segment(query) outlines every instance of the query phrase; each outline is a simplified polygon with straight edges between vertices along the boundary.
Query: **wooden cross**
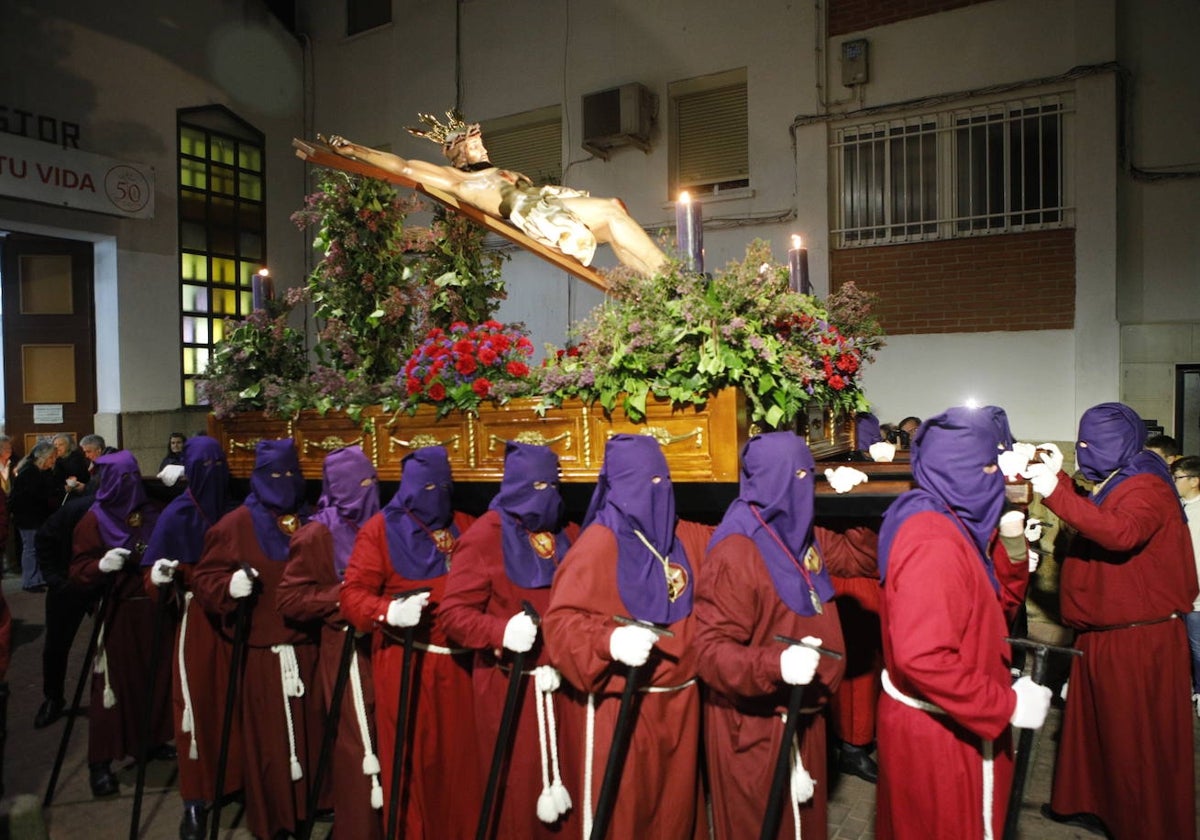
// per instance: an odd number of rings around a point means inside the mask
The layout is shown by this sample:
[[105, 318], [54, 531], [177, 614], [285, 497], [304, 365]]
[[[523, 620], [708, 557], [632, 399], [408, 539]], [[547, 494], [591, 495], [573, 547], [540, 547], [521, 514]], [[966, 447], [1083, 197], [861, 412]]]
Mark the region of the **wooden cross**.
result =
[[553, 249], [537, 241], [506, 221], [492, 216], [471, 205], [460, 201], [452, 195], [364, 162], [337, 154], [327, 145], [318, 141], [308, 141], [295, 138], [292, 143], [298, 157], [310, 163], [379, 179], [417, 191], [477, 222], [487, 230], [497, 234], [604, 292], [608, 292], [608, 282], [596, 268], [585, 266], [576, 259]]

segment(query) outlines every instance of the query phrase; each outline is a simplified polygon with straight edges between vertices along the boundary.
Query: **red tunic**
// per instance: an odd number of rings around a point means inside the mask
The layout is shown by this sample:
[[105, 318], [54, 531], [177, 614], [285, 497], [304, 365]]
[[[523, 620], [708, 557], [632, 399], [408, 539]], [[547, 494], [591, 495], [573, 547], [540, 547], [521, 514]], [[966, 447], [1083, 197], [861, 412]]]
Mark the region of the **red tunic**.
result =
[[[217, 619], [206, 613], [190, 591], [195, 565], [181, 564], [177, 569], [175, 578], [186, 593], [184, 618], [180, 621], [171, 653], [173, 723], [178, 759], [180, 797], [185, 801], [213, 802], [223, 714], [232, 653], [231, 640], [221, 634]], [[240, 729], [239, 725], [232, 731], [224, 785], [226, 795], [243, 787]], [[184, 732], [185, 688], [191, 703], [192, 731]], [[148, 582], [150, 573], [147, 567], [145, 574], [147, 589], [155, 596], [157, 588]]]
[[856, 746], [865, 747], [874, 742], [876, 730], [876, 709], [880, 694], [880, 672], [883, 668], [879, 612], [881, 592], [878, 576], [877, 552], [878, 530], [860, 525], [836, 528], [816, 527], [816, 538], [825, 555], [835, 592], [835, 601], [845, 643], [845, 674], [829, 706], [835, 734], [842, 740]]
[[[479, 741], [480, 775], [485, 781], [491, 766], [510, 677], [511, 652], [503, 652], [502, 667], [498, 667], [495, 652], [502, 649], [504, 631], [509, 619], [522, 610], [522, 601], [527, 601], [543, 616], [549, 608], [550, 588], [528, 589], [515, 585], [505, 571], [500, 515], [489, 510], [464, 534], [455, 549], [453, 567], [447, 583], [439, 617], [447, 634], [456, 644], [476, 650], [473, 673], [475, 720]], [[577, 836], [577, 807], [551, 825], [537, 818], [536, 807], [543, 785], [536, 705], [538, 697], [532, 677], [526, 677], [518, 716], [513, 723], [508, 761], [502, 769], [501, 787], [495, 799], [493, 822], [496, 838], [553, 838]], [[552, 698], [560, 735], [576, 728], [565, 717], [576, 710], [559, 691]], [[523, 666], [525, 673], [550, 661], [540, 633], [533, 649], [526, 654]], [[563, 766], [568, 791], [573, 795], [579, 790], [576, 778]], [[579, 529], [573, 524], [566, 531], [572, 543]]]
[[[439, 616], [447, 575], [424, 580], [409, 580], [398, 574], [391, 563], [383, 512], [372, 517], [360, 530], [344, 580], [341, 603], [344, 616], [360, 630], [373, 632], [372, 660], [376, 694], [375, 717], [384, 792], [384, 821], [388, 812], [403, 652], [403, 630], [387, 626], [384, 618], [394, 594], [419, 587], [431, 587], [430, 600], [416, 629], [410, 705], [401, 792], [401, 825], [406, 840], [455, 840], [473, 837], [483, 788], [475, 733], [469, 650], [453, 656], [424, 647], [451, 648]], [[456, 512], [454, 522], [462, 535], [473, 521], [469, 515]]]
[[1016, 701], [1010, 670], [1011, 652], [1005, 640], [1007, 626], [1001, 604], [976, 550], [954, 523], [939, 513], [923, 512], [913, 515], [898, 529], [891, 549], [881, 611], [885, 667], [893, 685], [906, 696], [940, 706], [944, 715], [911, 707], [885, 693], [880, 699], [878, 729], [880, 771], [877, 798], [876, 837], [958, 840], [983, 837], [984, 761], [988, 741], [992, 743], [994, 780], [991, 808], [993, 836], [1001, 836], [1012, 775], [1012, 755], [1009, 723]]
[[[291, 540], [288, 560], [276, 596], [277, 607], [284, 616], [298, 622], [320, 621], [322, 625], [317, 678], [327, 717], [346, 639], [347, 623], [339, 608], [341, 585], [334, 563], [334, 551], [331, 533], [323, 523], [311, 522], [298, 530]], [[364, 745], [351, 682], [348, 674], [343, 691], [331, 764], [324, 772], [323, 799], [331, 794], [338, 834], [358, 840], [381, 840], [384, 831], [382, 811], [371, 807], [372, 777], [363, 772]], [[357, 667], [368, 726], [368, 736], [373, 737], [374, 700], [369, 637], [361, 636], [355, 643], [357, 652], [350, 668]], [[378, 746], [372, 741], [369, 753], [378, 756]], [[315, 764], [309, 781], [315, 780]], [[319, 743], [313, 753], [319, 756]]]
[[[753, 539], [733, 534], [710, 549], [697, 585], [695, 646], [699, 673], [705, 684], [704, 735], [716, 838], [734, 840], [759, 836], [785, 723], [783, 719], [792, 687], [781, 682], [780, 655], [786, 647], [773, 639], [776, 633], [799, 639], [810, 634], [822, 639], [824, 646], [840, 652], [845, 650], [836, 605], [829, 603], [822, 614], [804, 618], [783, 604]], [[816, 782], [814, 797], [799, 806], [803, 837], [826, 837], [827, 782], [825, 721], [819, 710], [838, 688], [845, 662], [822, 656], [814, 682], [804, 688], [803, 710], [797, 735], [802, 763]], [[796, 837], [791, 809], [785, 803], [776, 837]]]
[[[314, 680], [318, 646], [312, 632], [286, 621], [275, 607], [276, 592], [287, 563], [271, 560], [264, 555], [255, 536], [250, 510], [243, 505], [226, 515], [206, 533], [204, 552], [193, 576], [193, 591], [205, 609], [222, 617], [226, 629], [232, 627], [239, 602], [227, 592], [230, 579], [244, 561], [258, 572], [254, 592], [249, 598], [249, 630], [237, 712], [241, 725], [247, 825], [256, 836], [268, 838], [283, 830], [294, 833], [304, 819], [308, 776], [314, 770], [323, 722], [320, 693]], [[292, 645], [305, 695], [284, 699], [280, 656], [271, 647]], [[292, 739], [303, 777], [292, 780], [290, 758]]]
[[[649, 664], [638, 673], [641, 686], [667, 690], [642, 692], [610, 824], [610, 837], [682, 840], [707, 836], [701, 800], [698, 756], [701, 707], [693, 634], [695, 626], [694, 614], [669, 626], [675, 637], [659, 638]], [[587, 527], [569, 552], [553, 581], [550, 606], [544, 618], [543, 629], [552, 661], [571, 685], [585, 695], [595, 695], [594, 754], [591, 764], [590, 797], [572, 794], [581, 819], [594, 809], [603, 778], [627, 668], [611, 659], [608, 640], [617, 625], [612, 616], [627, 614], [618, 590], [616, 567], [617, 546], [613, 533], [601, 524]], [[675, 530], [691, 565], [693, 580], [701, 571], [705, 548], [713, 528], [681, 520]], [[564, 760], [587, 773], [584, 739], [575, 738], [564, 744]]]
[[152, 714], [149, 747], [165, 743], [173, 737], [170, 711], [170, 682], [166, 677], [175, 629], [175, 619], [163, 619], [158, 654], [158, 671], [152, 699], [149, 682], [153, 646], [151, 644], [156, 607], [145, 591], [139, 554], [131, 553], [122, 569], [109, 573], [100, 570], [99, 561], [111, 547], [104, 543], [95, 514], [88, 510], [75, 528], [70, 575], [71, 584], [87, 589], [108, 587], [103, 606], [102, 646], [97, 653], [107, 663], [107, 681], [116, 703], [107, 709], [104, 704], [106, 681], [105, 674], [93, 673], [89, 706], [89, 763], [108, 762], [138, 755], [148, 714]]
[[1190, 680], [1188, 645], [1183, 622], [1175, 619], [1121, 629], [1099, 628], [1162, 619], [1173, 612], [1188, 613], [1198, 589], [1189, 533], [1174, 490], [1160, 479], [1147, 475], [1132, 476], [1113, 489], [1100, 506], [1077, 494], [1063, 473], [1057, 487], [1044, 503], [1076, 531], [1062, 566], [1060, 593], [1063, 621], [1079, 631], [1076, 644], [1085, 654], [1073, 659], [1051, 803], [1059, 813], [1087, 812], [1098, 815], [1115, 838], [1194, 838], [1196, 829], [1191, 710], [1187, 690]]

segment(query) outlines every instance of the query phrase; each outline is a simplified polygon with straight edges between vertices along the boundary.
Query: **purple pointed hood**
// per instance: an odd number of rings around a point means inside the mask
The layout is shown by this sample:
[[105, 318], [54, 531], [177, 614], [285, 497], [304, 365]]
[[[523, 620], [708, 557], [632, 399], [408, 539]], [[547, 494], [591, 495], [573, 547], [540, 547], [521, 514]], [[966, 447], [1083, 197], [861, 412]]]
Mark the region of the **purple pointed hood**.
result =
[[1158, 476], [1174, 489], [1170, 472], [1162, 458], [1156, 454], [1143, 449], [1147, 436], [1145, 424], [1138, 414], [1130, 407], [1115, 401], [1097, 405], [1085, 411], [1080, 420], [1076, 450], [1077, 465], [1085, 477], [1090, 481], [1104, 484], [1093, 490], [1093, 500], [1098, 504], [1121, 483], [1132, 476], [1145, 473]]
[[509, 441], [506, 445], [504, 474], [499, 491], [489, 505], [489, 509], [497, 511], [501, 519], [503, 553], [506, 573], [511, 582], [522, 588], [532, 589], [549, 587], [558, 565], [570, 544], [562, 529], [565, 505], [559, 490], [559, 458], [549, 447]]
[[858, 414], [855, 421], [856, 425], [856, 447], [859, 452], [867, 452], [872, 444], [883, 441], [880, 422], [873, 413], [864, 412]]
[[158, 518], [159, 527], [154, 530], [143, 559], [143, 565], [149, 565], [161, 558], [175, 559], [189, 565], [198, 562], [202, 551], [205, 532], [227, 511], [229, 474], [227, 462], [218, 442], [214, 438], [200, 435], [186, 440], [184, 445], [183, 460], [187, 485], [185, 492], [171, 501]]
[[912, 466], [916, 487], [902, 495], [886, 511], [880, 533], [879, 564], [881, 581], [885, 578], [891, 545], [900, 526], [911, 516], [924, 511], [938, 512], [954, 522], [975, 547], [994, 588], [1000, 588], [986, 547], [1004, 506], [1004, 478], [999, 469], [986, 474], [983, 467], [996, 464], [1003, 436], [996, 414], [992, 410], [955, 407], [925, 421], [914, 436], [912, 443]]
[[710, 547], [732, 534], [743, 534], [754, 541], [781, 599], [793, 611], [804, 616], [815, 615], [812, 592], [824, 603], [834, 596], [833, 587], [813, 534], [815, 487], [815, 462], [807, 443], [793, 432], [781, 431], [754, 436], [742, 447], [739, 494], [728, 509], [710, 541]]
[[363, 524], [380, 510], [380, 504], [377, 473], [370, 461], [359, 446], [354, 446], [332, 450], [323, 461], [323, 485], [316, 512], [310, 519], [322, 523], [332, 534], [334, 553], [334, 565], [340, 580], [343, 576], [359, 530]]
[[291, 534], [299, 524], [299, 508], [303, 502], [305, 485], [294, 443], [291, 438], [279, 440], [262, 440], [257, 443], [255, 464], [249, 481], [251, 490], [244, 503], [252, 514], [256, 539], [267, 558], [277, 561], [286, 561]]
[[447, 451], [441, 445], [419, 448], [403, 458], [400, 484], [394, 496], [383, 509], [390, 557], [393, 567], [398, 574], [409, 580], [426, 580], [446, 574], [453, 545], [459, 534], [453, 523], [454, 515], [452, 500], [453, 483]]
[[95, 462], [100, 471], [99, 486], [90, 509], [96, 517], [103, 543], [110, 548], [121, 547], [133, 550], [144, 535], [149, 535], [157, 512], [146, 505], [147, 498], [136, 458], [128, 450], [120, 450], [97, 458]]
[[[666, 460], [656, 439], [646, 435], [618, 434], [607, 441], [604, 460], [583, 525], [601, 524], [613, 532], [618, 544], [617, 581], [621, 599], [632, 618], [661, 624], [670, 624], [691, 614], [694, 589], [693, 573], [684, 550], [675, 537], [676, 518], [674, 493]], [[678, 582], [684, 584], [672, 602], [669, 597], [667, 573], [660, 558], [668, 561]]]

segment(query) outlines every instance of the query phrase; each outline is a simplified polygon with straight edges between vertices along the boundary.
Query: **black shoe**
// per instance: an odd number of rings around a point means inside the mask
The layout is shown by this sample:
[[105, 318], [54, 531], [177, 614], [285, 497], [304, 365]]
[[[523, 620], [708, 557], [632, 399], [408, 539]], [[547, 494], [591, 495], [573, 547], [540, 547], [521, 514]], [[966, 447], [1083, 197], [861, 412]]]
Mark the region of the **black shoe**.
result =
[[89, 779], [92, 795], [97, 798], [111, 796], [117, 794], [119, 790], [118, 780], [107, 761], [89, 765]]
[[188, 801], [184, 803], [183, 813], [179, 828], [179, 840], [204, 840], [206, 833], [206, 825], [207, 811], [205, 803]]
[[174, 745], [170, 743], [164, 743], [152, 749], [149, 755], [150, 760], [173, 761], [177, 760], [177, 751]]
[[1102, 821], [1095, 815], [1088, 813], [1060, 814], [1052, 809], [1048, 803], [1044, 803], [1040, 810], [1043, 816], [1052, 821], [1079, 828], [1102, 837], [1109, 837], [1108, 833]]
[[853, 745], [843, 742], [838, 749], [838, 758], [837, 767], [840, 773], [856, 776], [873, 784], [878, 782], [878, 764], [870, 757], [868, 748]]
[[35, 729], [41, 729], [50, 725], [59, 719], [63, 714], [65, 707], [65, 700], [62, 698], [46, 698], [36, 713], [33, 725]]

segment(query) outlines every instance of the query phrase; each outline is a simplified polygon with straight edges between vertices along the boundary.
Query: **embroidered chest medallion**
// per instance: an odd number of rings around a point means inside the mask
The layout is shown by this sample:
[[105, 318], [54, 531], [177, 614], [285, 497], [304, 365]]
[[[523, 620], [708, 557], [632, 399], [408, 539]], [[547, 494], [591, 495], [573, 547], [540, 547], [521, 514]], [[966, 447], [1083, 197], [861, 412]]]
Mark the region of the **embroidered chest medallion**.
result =
[[438, 529], [431, 532], [430, 536], [439, 552], [448, 555], [453, 551], [455, 543], [455, 539], [453, 534], [450, 529]]
[[546, 560], [551, 559], [555, 556], [556, 548], [556, 541], [553, 533], [548, 531], [540, 532], [528, 532], [528, 538], [529, 542], [535, 553], [540, 558]]
[[143, 517], [141, 511], [134, 511], [127, 517], [126, 522], [127, 525], [132, 528], [139, 528], [143, 522]]
[[687, 588], [689, 581], [687, 572], [682, 566], [672, 563], [667, 563], [665, 567], [666, 578], [668, 597], [669, 602], [674, 603], [684, 592]]
[[803, 563], [806, 570], [813, 573], [821, 572], [822, 567], [822, 560], [818, 552], [815, 547], [810, 545], [805, 555]]
[[293, 534], [298, 530], [299, 524], [299, 517], [293, 513], [280, 515], [277, 519], [277, 525], [282, 532], [289, 535]]

